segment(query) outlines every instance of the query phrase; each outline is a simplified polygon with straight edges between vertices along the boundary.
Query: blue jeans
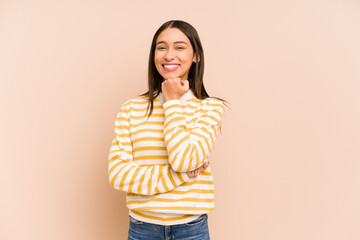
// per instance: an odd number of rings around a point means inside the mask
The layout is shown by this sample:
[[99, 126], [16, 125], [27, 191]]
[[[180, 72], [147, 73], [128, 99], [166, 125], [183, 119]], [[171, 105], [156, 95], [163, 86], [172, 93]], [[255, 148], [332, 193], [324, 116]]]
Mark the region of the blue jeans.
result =
[[167, 226], [149, 223], [137, 220], [130, 216], [129, 230], [128, 235], [128, 240], [171, 240], [175, 239], [184, 240], [210, 240], [207, 219], [208, 218], [207, 214], [203, 214], [198, 218], [188, 223]]

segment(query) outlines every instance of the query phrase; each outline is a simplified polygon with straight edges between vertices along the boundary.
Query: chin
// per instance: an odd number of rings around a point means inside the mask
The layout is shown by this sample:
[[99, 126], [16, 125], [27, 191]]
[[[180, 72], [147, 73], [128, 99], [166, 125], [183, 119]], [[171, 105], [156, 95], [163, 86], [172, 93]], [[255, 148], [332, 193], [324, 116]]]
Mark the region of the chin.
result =
[[170, 73], [166, 74], [161, 74], [161, 76], [165, 79], [173, 78], [177, 78], [180, 77], [176, 74], [171, 74], [173, 73], [169, 74]]

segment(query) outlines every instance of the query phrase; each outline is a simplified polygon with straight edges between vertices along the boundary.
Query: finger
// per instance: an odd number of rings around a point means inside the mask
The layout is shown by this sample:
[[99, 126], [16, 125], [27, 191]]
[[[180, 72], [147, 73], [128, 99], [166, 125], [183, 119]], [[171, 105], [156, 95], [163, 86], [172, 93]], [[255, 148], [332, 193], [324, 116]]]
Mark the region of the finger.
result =
[[209, 166], [209, 162], [205, 162], [203, 165], [204, 169], [205, 169]]
[[181, 86], [185, 86], [187, 80], [180, 80]]
[[183, 87], [188, 88], [189, 86], [189, 81], [187, 80], [182, 80], [182, 86], [185, 86]]
[[200, 171], [201, 172], [202, 171], [206, 171], [204, 170], [208, 167], [209, 163], [210, 162], [205, 162], [202, 166], [197, 169]]

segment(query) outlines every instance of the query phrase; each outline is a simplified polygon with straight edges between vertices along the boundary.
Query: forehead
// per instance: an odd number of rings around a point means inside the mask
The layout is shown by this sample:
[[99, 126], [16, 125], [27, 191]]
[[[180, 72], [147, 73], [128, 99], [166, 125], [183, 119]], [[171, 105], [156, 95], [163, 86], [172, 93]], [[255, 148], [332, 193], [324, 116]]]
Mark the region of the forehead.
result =
[[190, 44], [190, 42], [189, 40], [184, 33], [177, 28], [166, 28], [165, 30], [160, 33], [158, 37], [156, 42], [165, 42], [170, 44], [174, 42], [182, 41], [187, 43]]

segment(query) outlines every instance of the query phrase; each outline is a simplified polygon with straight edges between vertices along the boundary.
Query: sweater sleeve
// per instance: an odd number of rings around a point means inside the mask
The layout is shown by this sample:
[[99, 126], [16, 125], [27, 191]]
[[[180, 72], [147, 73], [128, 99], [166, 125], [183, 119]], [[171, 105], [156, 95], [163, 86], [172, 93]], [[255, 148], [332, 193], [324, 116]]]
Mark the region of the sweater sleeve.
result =
[[197, 110], [194, 116], [194, 121], [187, 124], [185, 116], [182, 111], [180, 99], [168, 100], [163, 104], [165, 113], [164, 132], [164, 137], [167, 149], [168, 150], [169, 162], [172, 168], [173, 169], [178, 172], [188, 172], [200, 167], [205, 163], [205, 160], [210, 152], [213, 144], [218, 133], [224, 109], [223, 104], [220, 100], [212, 99], [207, 100], [200, 109]]
[[169, 191], [182, 184], [190, 180], [186, 173], [175, 172], [169, 164], [164, 166], [157, 165], [151, 166], [139, 166], [133, 161], [132, 146], [130, 135], [130, 108], [129, 100], [121, 108], [117, 115], [115, 123], [115, 131], [112, 142], [108, 159], [108, 170], [109, 182], [114, 189], [136, 194], [145, 195], [152, 195]]

